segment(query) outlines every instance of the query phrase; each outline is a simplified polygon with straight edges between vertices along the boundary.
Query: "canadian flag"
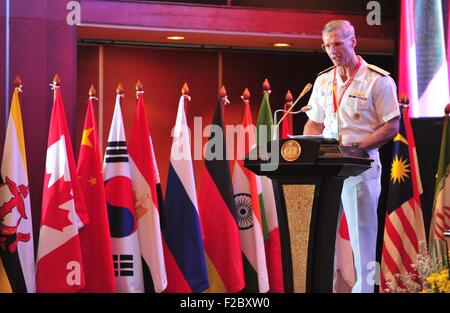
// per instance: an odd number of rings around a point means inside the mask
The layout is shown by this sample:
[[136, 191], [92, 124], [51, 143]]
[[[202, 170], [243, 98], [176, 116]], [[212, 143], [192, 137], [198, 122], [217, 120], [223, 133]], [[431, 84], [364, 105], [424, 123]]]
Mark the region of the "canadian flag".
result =
[[84, 287], [85, 284], [81, 251], [78, 230], [88, 223], [87, 211], [82, 196], [77, 177], [77, 172], [60, 90], [59, 86], [54, 86], [54, 100], [49, 129], [44, 181], [41, 222], [37, 258], [37, 272], [36, 276], [38, 292], [74, 292]]

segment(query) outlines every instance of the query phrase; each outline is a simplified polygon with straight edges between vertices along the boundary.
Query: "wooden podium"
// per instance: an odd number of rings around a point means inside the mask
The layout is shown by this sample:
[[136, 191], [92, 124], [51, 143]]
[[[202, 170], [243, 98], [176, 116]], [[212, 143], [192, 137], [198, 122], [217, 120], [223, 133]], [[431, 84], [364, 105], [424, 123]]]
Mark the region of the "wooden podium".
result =
[[285, 292], [333, 292], [333, 272], [335, 241], [337, 226], [338, 213], [341, 200], [341, 193], [344, 180], [350, 176], [355, 176], [370, 168], [370, 159], [365, 151], [348, 147], [339, 146], [331, 141], [318, 137], [299, 136], [300, 139], [284, 139], [268, 143], [268, 153], [263, 153], [264, 150], [255, 148], [246, 158], [244, 165], [256, 174], [269, 177], [272, 181], [276, 204], [281, 244]]

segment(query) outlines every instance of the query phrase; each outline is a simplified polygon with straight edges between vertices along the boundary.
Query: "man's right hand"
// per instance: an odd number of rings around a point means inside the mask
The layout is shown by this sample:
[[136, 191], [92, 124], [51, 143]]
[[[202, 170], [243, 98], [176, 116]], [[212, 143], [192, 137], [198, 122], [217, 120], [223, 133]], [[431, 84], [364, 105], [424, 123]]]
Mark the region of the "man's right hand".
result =
[[323, 131], [324, 127], [324, 124], [315, 122], [309, 119], [306, 123], [304, 127], [303, 135], [321, 135]]

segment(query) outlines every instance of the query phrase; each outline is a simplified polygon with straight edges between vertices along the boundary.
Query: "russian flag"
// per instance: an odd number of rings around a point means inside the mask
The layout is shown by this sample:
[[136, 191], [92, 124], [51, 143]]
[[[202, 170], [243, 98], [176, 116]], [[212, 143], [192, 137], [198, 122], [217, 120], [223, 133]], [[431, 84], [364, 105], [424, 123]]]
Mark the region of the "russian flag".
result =
[[202, 292], [209, 287], [207, 270], [198, 211], [197, 196], [191, 154], [189, 134], [184, 107], [187, 96], [180, 97], [176, 122], [172, 131], [173, 141], [171, 151], [165, 202], [165, 209], [167, 226], [163, 231], [166, 244], [165, 246], [166, 268], [168, 279], [167, 292]]

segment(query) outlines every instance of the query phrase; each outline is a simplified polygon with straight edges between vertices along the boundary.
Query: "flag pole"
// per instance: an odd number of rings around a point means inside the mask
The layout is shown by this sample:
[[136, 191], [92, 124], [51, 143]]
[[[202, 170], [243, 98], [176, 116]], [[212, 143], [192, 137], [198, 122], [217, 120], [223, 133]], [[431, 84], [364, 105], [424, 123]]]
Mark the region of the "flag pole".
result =
[[223, 84], [219, 92], [219, 97], [221, 97], [221, 104], [223, 104], [225, 106], [231, 103], [230, 102], [228, 99], [227, 92], [224, 85]]
[[19, 94], [18, 92], [19, 97], [19, 101], [21, 100], [22, 86], [22, 80], [20, 76], [18, 75], [16, 75], [14, 82], [14, 88], [18, 90]]
[[144, 90], [142, 82], [139, 80], [138, 80], [135, 87], [136, 93], [136, 99], [138, 100], [140, 96], [140, 95], [144, 93]]
[[181, 92], [183, 96], [185, 96], [189, 97], [190, 90], [188, 85], [187, 82], [183, 82], [185, 83], [183, 84]]
[[245, 88], [241, 96], [242, 101], [243, 99], [244, 104], [248, 104], [249, 102], [250, 97], [250, 93], [248, 89], [249, 88]]
[[96, 90], [94, 86], [94, 85], [91, 84], [88, 94], [89, 94], [89, 99], [97, 99], [95, 100], [99, 99], [96, 97]]
[[184, 98], [184, 109], [186, 115], [187, 113], [187, 105], [191, 100], [190, 94], [190, 90], [188, 85], [187, 82], [184, 82], [184, 83], [181, 90], [182, 95]]
[[120, 96], [120, 100], [120, 104], [122, 104], [121, 102], [123, 101], [121, 101], [124, 97], [124, 93], [123, 86], [121, 83], [119, 83], [116, 89], [116, 94]]

